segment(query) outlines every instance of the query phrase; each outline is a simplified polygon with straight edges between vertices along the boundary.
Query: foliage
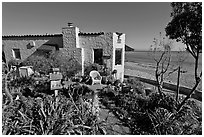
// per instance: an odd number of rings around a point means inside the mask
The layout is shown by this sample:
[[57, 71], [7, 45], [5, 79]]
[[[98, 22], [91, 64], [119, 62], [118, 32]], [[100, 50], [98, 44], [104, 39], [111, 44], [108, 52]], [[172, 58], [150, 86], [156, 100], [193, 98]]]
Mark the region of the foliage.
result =
[[64, 77], [71, 77], [73, 76], [81, 70], [81, 65], [73, 58], [69, 58], [60, 54], [61, 53], [56, 52], [54, 53], [50, 53], [49, 55], [35, 54], [31, 56], [22, 63], [24, 65], [32, 65], [34, 70], [44, 74], [49, 74], [51, 72], [52, 68], [60, 68], [60, 70], [62, 73]]
[[172, 39], [176, 39], [177, 41], [181, 41], [187, 46], [187, 50], [194, 55], [195, 54], [198, 52], [202, 52], [202, 3], [200, 2], [175, 2], [171, 3], [172, 8], [172, 12], [171, 15], [172, 19], [169, 23], [166, 28], [166, 32], [168, 36]]
[[[101, 128], [103, 128], [102, 123], [98, 122], [98, 114], [100, 110], [98, 104], [97, 97], [93, 98], [93, 91], [87, 87], [78, 83], [69, 85], [67, 89], [63, 88], [57, 97], [53, 96], [53, 94], [48, 94], [46, 85], [47, 81], [42, 81], [36, 85], [33, 78], [20, 78], [10, 82], [9, 85], [10, 89], [13, 88], [15, 89], [19, 87], [23, 87], [20, 91], [19, 98], [14, 100], [11, 106], [7, 106], [7, 104], [3, 103], [3, 108], [5, 108], [2, 113], [3, 118], [2, 123], [2, 128], [3, 134], [10, 135], [61, 135], [90, 134], [105, 134], [105, 131]], [[26, 89], [30, 89], [30, 91], [24, 90]], [[5, 100], [5, 96], [3, 96], [3, 100]]]
[[[44, 97], [44, 99], [37, 99], [29, 98], [21, 102], [16, 101], [16, 106], [7, 112], [3, 113], [6, 114], [3, 119], [6, 118], [3, 126], [3, 130], [8, 130], [3, 132], [5, 132], [5, 134], [20, 134], [18, 135], [27, 134], [47, 135], [52, 134], [56, 135], [63, 134], [73, 134], [77, 133], [77, 129], [75, 133], [74, 124], [75, 121], [76, 126], [78, 121], [80, 120], [75, 117], [74, 122], [71, 118], [79, 114], [74, 110], [74, 106], [70, 104], [71, 102], [67, 99], [61, 96], [59, 97], [59, 101], [56, 105], [54, 98], [53, 99], [50, 95]], [[6, 115], [11, 115], [10, 117]]]
[[57, 53], [53, 53], [52, 55], [51, 53], [50, 59], [53, 60], [52, 67], [55, 67], [60, 68], [60, 72], [62, 72], [62, 74], [64, 77], [68, 77], [69, 78], [75, 76], [75, 74], [79, 73], [81, 70], [81, 66], [77, 60], [73, 57], [67, 57], [64, 55]]
[[111, 72], [110, 68], [107, 68], [106, 64], [100, 65], [96, 63], [91, 64], [87, 65], [85, 67], [84, 75], [87, 76], [88, 76], [91, 71], [93, 70], [97, 70], [100, 74], [102, 76], [106, 76], [110, 75], [110, 70]]
[[29, 57], [23, 62], [24, 67], [25, 66], [33, 66], [33, 69], [38, 72], [42, 73], [47, 74], [50, 72], [51, 68], [52, 68], [48, 58], [44, 56], [40, 56], [36, 55], [36, 56], [33, 55]]
[[35, 82], [36, 81], [32, 78], [34, 77], [20, 77], [15, 79], [10, 81], [8, 85], [10, 87], [16, 88], [21, 87], [23, 87], [34, 86]]
[[[110, 96], [110, 94], [107, 94], [107, 91], [114, 92], [110, 87], [101, 93], [102, 103], [110, 109], [111, 109], [114, 114], [123, 122], [123, 125], [129, 127], [131, 134], [160, 135], [160, 134], [165, 135], [171, 135], [176, 134], [174, 135], [185, 134], [202, 134], [201, 114], [201, 110], [194, 101], [188, 102], [178, 113], [176, 110], [178, 105], [176, 100], [170, 95], [162, 93], [162, 94], [155, 92], [152, 93], [147, 96], [142, 95], [137, 92], [137, 88], [133, 91], [131, 87], [129, 89], [123, 86], [121, 90], [116, 94], [114, 96]], [[140, 88], [140, 86], [137, 87]], [[128, 85], [129, 86], [132, 84]]]
[[144, 96], [145, 95], [144, 86], [137, 78], [128, 78], [126, 84], [128, 86], [133, 89], [133, 92], [135, 92]]
[[[159, 93], [163, 92], [162, 91], [164, 79], [168, 76], [167, 73], [167, 72], [170, 66], [171, 60], [171, 55], [172, 43], [173, 42], [168, 39], [166, 41], [165, 38], [161, 38], [161, 31], [160, 34], [160, 39], [158, 39], [154, 38], [154, 43], [155, 44], [151, 45], [151, 49], [149, 49], [153, 52], [152, 55], [154, 57], [152, 57], [156, 63], [155, 77], [158, 84], [157, 86], [158, 88]], [[158, 55], [159, 53], [159, 57]]]
[[20, 62], [21, 64], [20, 60], [12, 59], [8, 62], [8, 66], [10, 70], [11, 66], [20, 66]]
[[8, 69], [6, 63], [2, 62], [2, 75], [4, 75], [8, 73]]
[[202, 74], [202, 70], [199, 74], [198, 69], [198, 63], [199, 57], [202, 52], [202, 3], [200, 2], [175, 2], [171, 3], [172, 8], [172, 12], [171, 15], [172, 19], [169, 23], [166, 28], [166, 32], [167, 36], [172, 39], [177, 39], [175, 40], [180, 41], [186, 45], [186, 50], [194, 57], [195, 61], [195, 66], [194, 70], [195, 74], [194, 73], [195, 79], [195, 85], [193, 86], [191, 91], [181, 103], [179, 107], [178, 108], [179, 111], [181, 108], [191, 96], [193, 94], [201, 80]]
[[99, 64], [93, 63], [95, 64], [91, 64], [85, 67], [84, 73], [85, 75], [89, 75], [89, 73], [93, 70], [95, 70], [101, 72], [102, 70], [101, 71], [101, 66]]
[[[3, 134], [10, 135], [79, 135], [106, 134], [107, 124], [105, 120], [100, 121], [99, 116], [100, 110], [98, 97], [87, 85], [77, 82], [68, 84], [61, 90], [59, 90], [59, 95], [55, 97], [54, 92], [51, 92], [49, 88], [50, 86], [48, 81], [44, 80], [37, 83], [35, 81], [32, 77], [26, 77], [24, 78], [20, 78], [13, 80], [8, 84], [10, 89], [14, 88], [15, 89], [22, 88], [17, 92], [20, 92], [19, 99], [13, 99], [13, 103], [9, 106], [3, 101], [2, 107], [4, 108], [2, 114], [2, 128]], [[99, 94], [102, 103], [109, 108], [112, 112], [122, 123], [122, 124], [130, 129], [131, 134], [149, 134], [153, 135], [166, 134], [170, 135], [175, 134], [202, 134], [202, 111], [193, 100], [188, 100], [186, 104], [178, 111], [176, 112], [178, 105], [173, 96], [164, 93], [160, 94], [156, 92], [146, 95], [144, 91], [144, 87], [140, 81], [131, 77], [124, 83], [120, 83], [119, 81], [115, 81], [112, 85], [109, 85], [102, 90]], [[3, 100], [7, 100], [5, 96], [3, 96]]]

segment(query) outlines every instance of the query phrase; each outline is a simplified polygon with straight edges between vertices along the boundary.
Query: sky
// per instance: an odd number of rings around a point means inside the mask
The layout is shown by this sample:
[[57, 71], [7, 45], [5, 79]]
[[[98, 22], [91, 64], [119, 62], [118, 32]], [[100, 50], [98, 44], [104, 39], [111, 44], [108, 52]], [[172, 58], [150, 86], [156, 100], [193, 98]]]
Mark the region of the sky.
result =
[[18, 35], [41, 34], [58, 34], [62, 32], [62, 27], [66, 27], [68, 22], [72, 22], [75, 26], [79, 27], [81, 32], [121, 32], [126, 34], [126, 44], [132, 47], [137, 50], [149, 50], [151, 44], [153, 44], [153, 38], [159, 38], [159, 31], [165, 36], [165, 28], [169, 21], [171, 21], [170, 12], [171, 14], [171, 7], [169, 2], [143, 2], [145, 3], [137, 2], [103, 2], [105, 3], [97, 2], [75, 2], [77, 3], [69, 2], [48, 2], [44, 3], [40, 2], [32, 3], [34, 2], [29, 2], [25, 3], [21, 2], [2, 2], [2, 35]]

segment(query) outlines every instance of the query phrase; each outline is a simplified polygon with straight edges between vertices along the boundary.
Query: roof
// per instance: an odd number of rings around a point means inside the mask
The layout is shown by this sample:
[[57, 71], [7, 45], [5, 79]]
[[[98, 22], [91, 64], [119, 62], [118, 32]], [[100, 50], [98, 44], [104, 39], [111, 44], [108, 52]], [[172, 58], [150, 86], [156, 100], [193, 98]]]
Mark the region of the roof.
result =
[[81, 32], [77, 34], [80, 36], [84, 36], [91, 35], [104, 35], [104, 32], [100, 32], [90, 33], [85, 33]]
[[36, 50], [40, 51], [38, 50], [45, 51], [52, 51], [56, 49], [56, 47], [54, 46], [47, 45], [43, 45], [41, 46]]
[[[40, 35], [6, 35], [1, 37], [4, 38], [18, 38], [33, 37], [62, 37], [62, 34], [46, 34], [42, 35], [38, 34]], [[99, 35], [104, 35], [104, 32], [99, 32], [89, 33], [79, 32], [78, 35], [80, 36], [84, 36]]]
[[29, 37], [60, 37], [63, 35], [61, 34], [46, 34], [44, 35], [14, 35], [2, 36], [2, 38], [16, 38]]

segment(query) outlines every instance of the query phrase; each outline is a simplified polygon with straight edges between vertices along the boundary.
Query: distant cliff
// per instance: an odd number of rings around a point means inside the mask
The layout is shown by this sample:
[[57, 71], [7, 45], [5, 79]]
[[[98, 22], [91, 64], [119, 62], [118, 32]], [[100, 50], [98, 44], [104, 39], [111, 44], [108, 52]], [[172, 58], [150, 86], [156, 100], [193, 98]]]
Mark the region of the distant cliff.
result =
[[135, 50], [127, 45], [125, 45], [125, 51], [133, 51]]

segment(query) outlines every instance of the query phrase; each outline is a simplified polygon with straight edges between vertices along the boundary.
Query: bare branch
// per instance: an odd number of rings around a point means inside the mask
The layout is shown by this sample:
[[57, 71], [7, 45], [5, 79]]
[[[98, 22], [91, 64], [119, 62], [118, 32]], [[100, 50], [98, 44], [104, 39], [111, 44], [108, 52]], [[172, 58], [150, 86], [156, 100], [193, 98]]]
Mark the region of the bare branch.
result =
[[181, 111], [180, 110], [182, 107], [191, 96], [193, 94], [197, 87], [200, 82], [201, 79], [198, 80], [200, 81], [196, 81], [196, 83], [193, 88], [192, 88], [190, 92], [186, 97], [181, 103], [177, 109], [177, 111]]
[[159, 63], [160, 63], [162, 59], [165, 54], [165, 52], [163, 52], [158, 62]]
[[195, 59], [195, 80], [196, 82], [194, 86], [191, 90], [191, 91], [181, 103], [178, 108], [177, 110], [179, 111], [186, 102], [191, 96], [195, 91], [197, 87], [201, 80], [202, 72], [201, 70], [200, 76], [199, 78], [197, 73], [198, 69], [198, 63], [199, 55], [199, 51], [197, 51], [197, 55]]
[[179, 67], [176, 68], [172, 70], [172, 71], [168, 73], [168, 76], [173, 73], [177, 71]]
[[168, 59], [168, 63], [166, 67], [166, 68], [163, 73], [166, 73], [168, 69], [170, 64], [170, 58], [171, 60], [170, 56]]

